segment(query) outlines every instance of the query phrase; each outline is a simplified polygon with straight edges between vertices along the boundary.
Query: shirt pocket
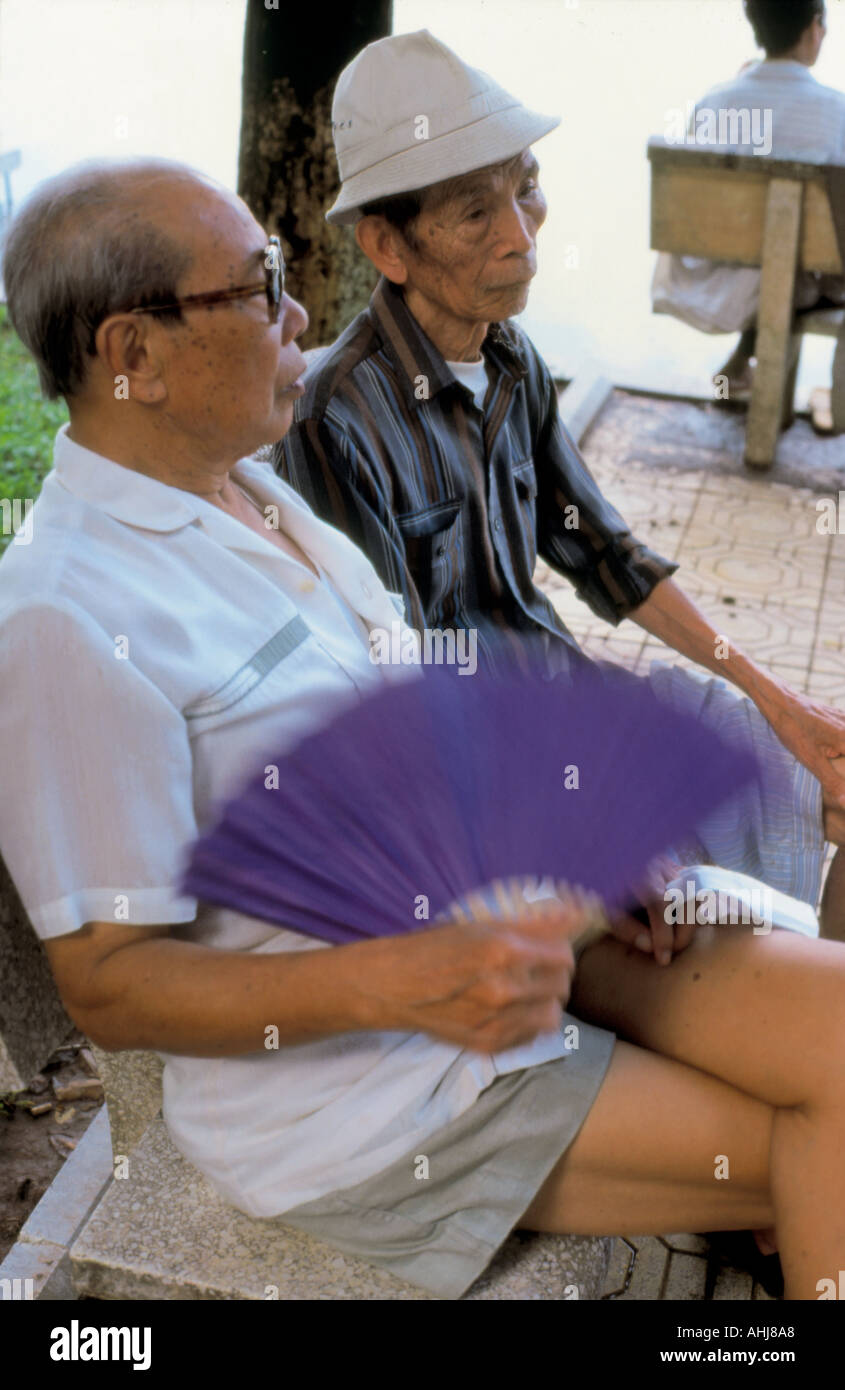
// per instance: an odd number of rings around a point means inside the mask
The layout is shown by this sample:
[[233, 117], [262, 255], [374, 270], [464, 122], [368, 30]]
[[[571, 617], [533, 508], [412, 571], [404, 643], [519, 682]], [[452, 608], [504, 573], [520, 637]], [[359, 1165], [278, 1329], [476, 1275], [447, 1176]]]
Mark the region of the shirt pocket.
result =
[[221, 805], [252, 773], [308, 735], [379, 684], [381, 675], [361, 643], [360, 666], [354, 666], [322, 643], [301, 615], [295, 614], [284, 620], [273, 634], [250, 652], [219, 655], [219, 677], [211, 689], [181, 707], [192, 749], [194, 803], [198, 827], [203, 830]]
[[240, 665], [213, 691], [192, 701], [182, 709], [190, 728], [206, 727], [206, 721], [213, 720], [240, 705], [280, 663], [290, 657], [310, 635], [310, 629], [299, 614], [292, 617], [244, 662]]
[[532, 575], [537, 557], [537, 516], [536, 512], [538, 488], [535, 466], [532, 458], [528, 457], [514, 464], [511, 470], [516, 498], [516, 507], [522, 534], [522, 543]]
[[416, 511], [397, 515], [395, 521], [404, 539], [406, 563], [420, 595], [427, 619], [435, 611], [455, 581], [458, 571], [458, 540], [460, 532], [460, 516], [464, 499], [452, 497]]

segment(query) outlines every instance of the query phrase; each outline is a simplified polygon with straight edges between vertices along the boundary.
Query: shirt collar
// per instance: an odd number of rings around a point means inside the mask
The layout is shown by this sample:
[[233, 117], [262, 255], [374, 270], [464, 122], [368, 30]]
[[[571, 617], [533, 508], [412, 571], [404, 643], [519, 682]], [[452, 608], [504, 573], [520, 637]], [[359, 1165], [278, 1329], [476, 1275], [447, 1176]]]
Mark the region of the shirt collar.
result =
[[815, 83], [816, 79], [808, 66], [795, 60], [781, 59], [762, 59], [753, 70], [753, 75], [758, 75], [768, 77], [781, 75], [801, 79], [808, 79]]
[[[195, 494], [113, 461], [69, 439], [67, 422], [58, 431], [54, 446], [54, 467], [56, 478], [67, 490], [101, 511], [128, 525], [164, 533], [179, 529], [199, 519], [209, 529], [231, 525], [233, 520], [211, 503]], [[278, 487], [284, 485], [274, 476], [267, 480], [268, 466], [255, 459], [244, 458], [230, 468], [230, 476], [251, 484], [267, 494], [267, 500], [279, 504]], [[235, 521], [237, 537], [247, 539], [252, 533]], [[265, 480], [275, 482], [278, 488], [261, 489]]]
[[[425, 333], [407, 306], [401, 289], [382, 275], [371, 297], [369, 312], [380, 338], [397, 371], [400, 384], [409, 405], [413, 407], [434, 396], [443, 388], [460, 386], [440, 351]], [[504, 371], [515, 377], [525, 376], [527, 370], [512, 330], [506, 323], [492, 323], [482, 346], [483, 355], [500, 371]], [[421, 376], [427, 379], [427, 393], [421, 396], [418, 392]]]
[[[232, 550], [278, 556], [277, 546], [206, 500], [117, 463], [69, 439], [66, 424], [59, 429], [54, 446], [54, 474], [58, 482], [76, 496], [118, 520], [133, 527], [160, 532], [174, 531], [197, 521], [212, 538]], [[308, 556], [322, 566], [342, 596], [367, 623], [388, 627], [397, 619], [398, 607], [361, 550], [344, 534], [319, 520], [295, 490], [276, 475], [270, 464], [255, 458], [243, 458], [231, 468], [229, 476], [248, 484], [260, 503], [276, 505], [284, 516], [284, 528]]]
[[54, 446], [54, 468], [57, 479], [67, 490], [96, 508], [129, 525], [162, 532], [173, 531], [191, 523], [200, 513], [202, 500], [196, 496], [102, 456], [70, 439], [67, 422], [59, 429]]

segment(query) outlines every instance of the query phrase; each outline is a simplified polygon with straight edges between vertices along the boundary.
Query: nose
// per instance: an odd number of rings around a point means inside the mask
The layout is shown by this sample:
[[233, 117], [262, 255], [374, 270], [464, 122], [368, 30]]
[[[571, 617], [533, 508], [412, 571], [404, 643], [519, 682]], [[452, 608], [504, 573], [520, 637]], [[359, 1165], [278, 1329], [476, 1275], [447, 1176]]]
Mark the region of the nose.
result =
[[309, 324], [309, 317], [305, 307], [285, 293], [282, 309], [282, 341], [285, 345], [299, 337], [304, 333]]
[[525, 255], [534, 249], [537, 224], [515, 198], [500, 213], [498, 231], [505, 254]]

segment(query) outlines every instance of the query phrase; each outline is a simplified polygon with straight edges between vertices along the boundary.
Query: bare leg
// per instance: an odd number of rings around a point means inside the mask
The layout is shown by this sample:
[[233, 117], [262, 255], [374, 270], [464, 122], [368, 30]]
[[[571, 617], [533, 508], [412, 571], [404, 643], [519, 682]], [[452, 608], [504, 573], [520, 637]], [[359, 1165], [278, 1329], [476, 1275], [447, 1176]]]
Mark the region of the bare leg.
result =
[[845, 942], [845, 853], [840, 847], [835, 855], [830, 866], [822, 898], [820, 912], [820, 923], [821, 935], [827, 939]]
[[[773, 1218], [769, 1194], [769, 1157], [774, 1109], [699, 1071], [624, 1042], [617, 1043], [605, 1081], [580, 1132], [519, 1223], [524, 1228], [573, 1234], [660, 1233], [681, 1230], [737, 1230], [767, 1226]], [[724, 1151], [727, 1135], [731, 1145], [731, 1179], [714, 1181], [715, 1156]]]
[[[788, 1298], [816, 1298], [819, 1279], [833, 1276], [845, 1262], [842, 1154], [845, 1150], [845, 947], [780, 931], [756, 938], [745, 928], [700, 928], [692, 945], [665, 968], [610, 939], [594, 945], [581, 957], [570, 1006], [575, 1013], [608, 1027], [654, 1055], [650, 1058], [619, 1048], [604, 1086], [580, 1133], [526, 1213], [523, 1223], [551, 1230], [596, 1233], [637, 1227], [645, 1233], [681, 1229], [761, 1229], [776, 1224]], [[718, 1154], [729, 1158], [729, 1180], [716, 1179]], [[657, 1071], [661, 1058], [681, 1065], [681, 1072]], [[717, 1089], [701, 1090], [708, 1079]]]
[[756, 329], [751, 329], [743, 332], [733, 352], [715, 375], [726, 376], [735, 390], [750, 390], [753, 379], [750, 363], [755, 354], [756, 342]]

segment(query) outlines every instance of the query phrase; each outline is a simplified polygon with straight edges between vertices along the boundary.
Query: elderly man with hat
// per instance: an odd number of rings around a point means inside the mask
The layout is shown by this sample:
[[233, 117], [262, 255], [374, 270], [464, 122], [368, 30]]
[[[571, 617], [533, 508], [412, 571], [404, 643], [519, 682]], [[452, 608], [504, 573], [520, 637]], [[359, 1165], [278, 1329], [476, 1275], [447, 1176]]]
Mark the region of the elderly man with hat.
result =
[[[533, 577], [538, 555], [569, 580], [593, 612], [614, 625], [627, 617], [696, 663], [739, 687], [750, 700], [704, 675], [655, 662], [649, 678], [669, 697], [720, 723], [750, 723], [767, 761], [791, 786], [791, 810], [771, 809], [771, 824], [738, 834], [734, 825], [698, 848], [698, 854], [817, 904], [825, 840], [845, 843], [845, 715], [790, 689], [722, 638], [671, 578], [677, 567], [639, 542], [600, 491], [558, 415], [555, 383], [535, 347], [510, 318], [524, 310], [536, 266], [536, 237], [547, 213], [532, 145], [559, 125], [559, 119], [534, 113], [424, 30], [380, 40], [363, 49], [338, 79], [333, 108], [334, 135], [342, 182], [328, 221], [352, 226], [358, 244], [381, 274], [372, 299], [311, 372], [290, 432], [276, 450], [276, 467], [322, 517], [342, 529], [365, 551], [388, 588], [404, 592], [409, 620], [416, 628], [470, 628], [482, 650], [491, 638], [542, 635], [552, 670], [566, 669], [588, 660]], [[825, 934], [844, 936], [845, 865], [839, 855], [829, 875], [822, 912]]]

